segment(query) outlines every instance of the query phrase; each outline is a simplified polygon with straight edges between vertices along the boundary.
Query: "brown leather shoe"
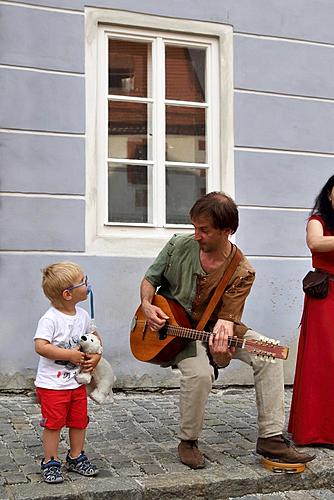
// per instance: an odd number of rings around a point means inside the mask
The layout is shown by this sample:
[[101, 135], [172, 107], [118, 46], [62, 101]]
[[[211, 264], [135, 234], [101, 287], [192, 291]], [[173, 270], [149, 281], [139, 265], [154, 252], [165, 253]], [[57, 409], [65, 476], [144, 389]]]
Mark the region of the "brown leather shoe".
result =
[[193, 469], [197, 469], [204, 468], [205, 464], [203, 455], [198, 448], [198, 444], [197, 440], [181, 440], [178, 446], [178, 451], [179, 457], [181, 462]]
[[282, 435], [277, 435], [266, 438], [258, 438], [257, 442], [256, 451], [258, 454], [262, 455], [266, 458], [271, 459], [275, 459], [285, 463], [306, 463], [312, 461], [317, 455], [310, 455], [306, 453], [299, 452], [291, 443], [289, 440]]

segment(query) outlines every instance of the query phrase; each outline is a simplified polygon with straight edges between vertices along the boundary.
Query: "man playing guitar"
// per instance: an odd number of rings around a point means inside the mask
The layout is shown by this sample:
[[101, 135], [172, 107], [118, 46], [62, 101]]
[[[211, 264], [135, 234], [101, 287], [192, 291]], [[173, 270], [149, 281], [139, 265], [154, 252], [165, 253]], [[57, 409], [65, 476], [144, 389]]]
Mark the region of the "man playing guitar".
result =
[[[228, 347], [228, 337], [235, 336], [246, 339], [262, 340], [263, 336], [240, 323], [245, 302], [255, 278], [255, 272], [245, 257], [241, 254], [241, 259], [207, 325], [207, 329], [215, 334], [209, 337], [209, 354], [201, 341], [190, 341], [185, 348], [177, 354], [170, 364], [178, 367], [181, 372], [180, 389], [180, 424], [178, 452], [181, 462], [194, 469], [203, 468], [205, 464], [203, 455], [198, 448], [198, 438], [202, 429], [206, 404], [214, 379], [215, 368], [226, 367], [232, 358], [242, 360], [253, 368], [258, 416], [258, 435], [256, 451], [267, 458], [285, 463], [307, 463], [316, 457], [297, 451], [282, 434], [284, 423], [284, 398], [283, 367], [281, 359], [273, 364], [251, 356], [248, 352], [238, 348]], [[238, 248], [229, 241], [229, 236], [238, 229], [238, 210], [233, 200], [222, 192], [212, 192], [199, 199], [190, 210], [190, 217], [196, 234], [188, 235], [174, 235], [165, 246], [147, 271], [141, 285], [141, 307], [150, 330], [158, 331], [163, 328], [168, 317], [162, 309], [152, 303], [158, 286], [160, 294], [176, 300], [187, 312], [194, 328], [206, 308], [211, 297], [227, 269]], [[209, 355], [214, 362], [210, 363]]]

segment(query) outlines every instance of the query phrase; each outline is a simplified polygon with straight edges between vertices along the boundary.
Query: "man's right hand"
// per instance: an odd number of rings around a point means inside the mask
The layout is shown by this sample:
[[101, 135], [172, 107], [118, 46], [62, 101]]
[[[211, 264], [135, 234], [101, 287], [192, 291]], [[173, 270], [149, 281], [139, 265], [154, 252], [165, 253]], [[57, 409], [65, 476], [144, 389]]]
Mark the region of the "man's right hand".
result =
[[157, 331], [161, 329], [169, 318], [162, 310], [162, 309], [158, 307], [153, 305], [147, 300], [143, 300], [142, 305], [142, 309], [146, 318], [148, 326], [152, 330]]

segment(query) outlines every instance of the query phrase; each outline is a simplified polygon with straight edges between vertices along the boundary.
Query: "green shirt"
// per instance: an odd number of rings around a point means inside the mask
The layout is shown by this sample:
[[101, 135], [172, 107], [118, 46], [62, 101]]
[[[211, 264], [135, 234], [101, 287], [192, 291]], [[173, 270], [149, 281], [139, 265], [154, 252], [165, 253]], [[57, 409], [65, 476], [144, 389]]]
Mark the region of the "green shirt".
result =
[[154, 262], [146, 272], [145, 277], [154, 287], [161, 287], [160, 293], [174, 299], [181, 304], [190, 316], [192, 315], [192, 303], [196, 294], [196, 284], [199, 276], [205, 277], [207, 273], [202, 269], [199, 257], [199, 245], [194, 239], [193, 235], [187, 235], [175, 234], [161, 251]]
[[[160, 287], [159, 293], [174, 299], [181, 304], [191, 318], [194, 327], [201, 317], [214, 291], [221, 279], [237, 248], [233, 245], [231, 253], [224, 264], [210, 274], [205, 273], [200, 263], [200, 248], [193, 235], [175, 234], [164, 247], [146, 273], [145, 277], [155, 288]], [[235, 334], [242, 337], [248, 328], [240, 322], [246, 298], [255, 278], [255, 272], [244, 255], [226, 288], [222, 298], [218, 304], [208, 324], [208, 329], [211, 330], [218, 319], [225, 319], [235, 323]], [[190, 344], [185, 353], [179, 360], [196, 354]]]

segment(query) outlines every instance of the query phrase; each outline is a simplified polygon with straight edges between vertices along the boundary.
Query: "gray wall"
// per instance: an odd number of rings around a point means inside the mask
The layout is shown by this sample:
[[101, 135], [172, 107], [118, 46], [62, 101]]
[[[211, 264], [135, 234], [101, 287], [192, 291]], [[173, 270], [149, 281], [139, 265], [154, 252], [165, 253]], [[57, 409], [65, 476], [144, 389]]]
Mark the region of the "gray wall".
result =
[[[40, 268], [57, 260], [74, 260], [83, 266], [94, 285], [98, 324], [104, 338], [107, 356], [115, 367], [119, 386], [177, 385], [177, 374], [134, 361], [129, 351], [128, 334], [131, 317], [138, 303], [138, 283], [151, 259], [88, 255], [85, 251], [85, 57], [84, 6], [113, 8], [166, 16], [227, 23], [234, 27], [235, 196], [240, 208], [240, 227], [236, 241], [249, 257], [257, 272], [257, 279], [246, 307], [244, 319], [254, 328], [295, 348], [302, 303], [300, 280], [310, 265], [305, 241], [305, 221], [315, 196], [326, 179], [333, 174], [334, 87], [332, 73], [334, 58], [334, 3], [330, 0], [209, 0], [205, 1], [101, 0], [87, 2], [83, 0], [33, 0], [21, 0], [21, 6], [2, 1], [0, 8], [0, 107], [1, 209], [0, 216], [1, 314], [0, 389], [30, 386], [37, 363], [32, 340], [38, 318], [48, 305], [40, 290]], [[245, 383], [249, 381], [249, 371], [235, 361], [221, 378], [224, 383]], [[294, 355], [286, 365], [286, 382], [293, 381]]]

